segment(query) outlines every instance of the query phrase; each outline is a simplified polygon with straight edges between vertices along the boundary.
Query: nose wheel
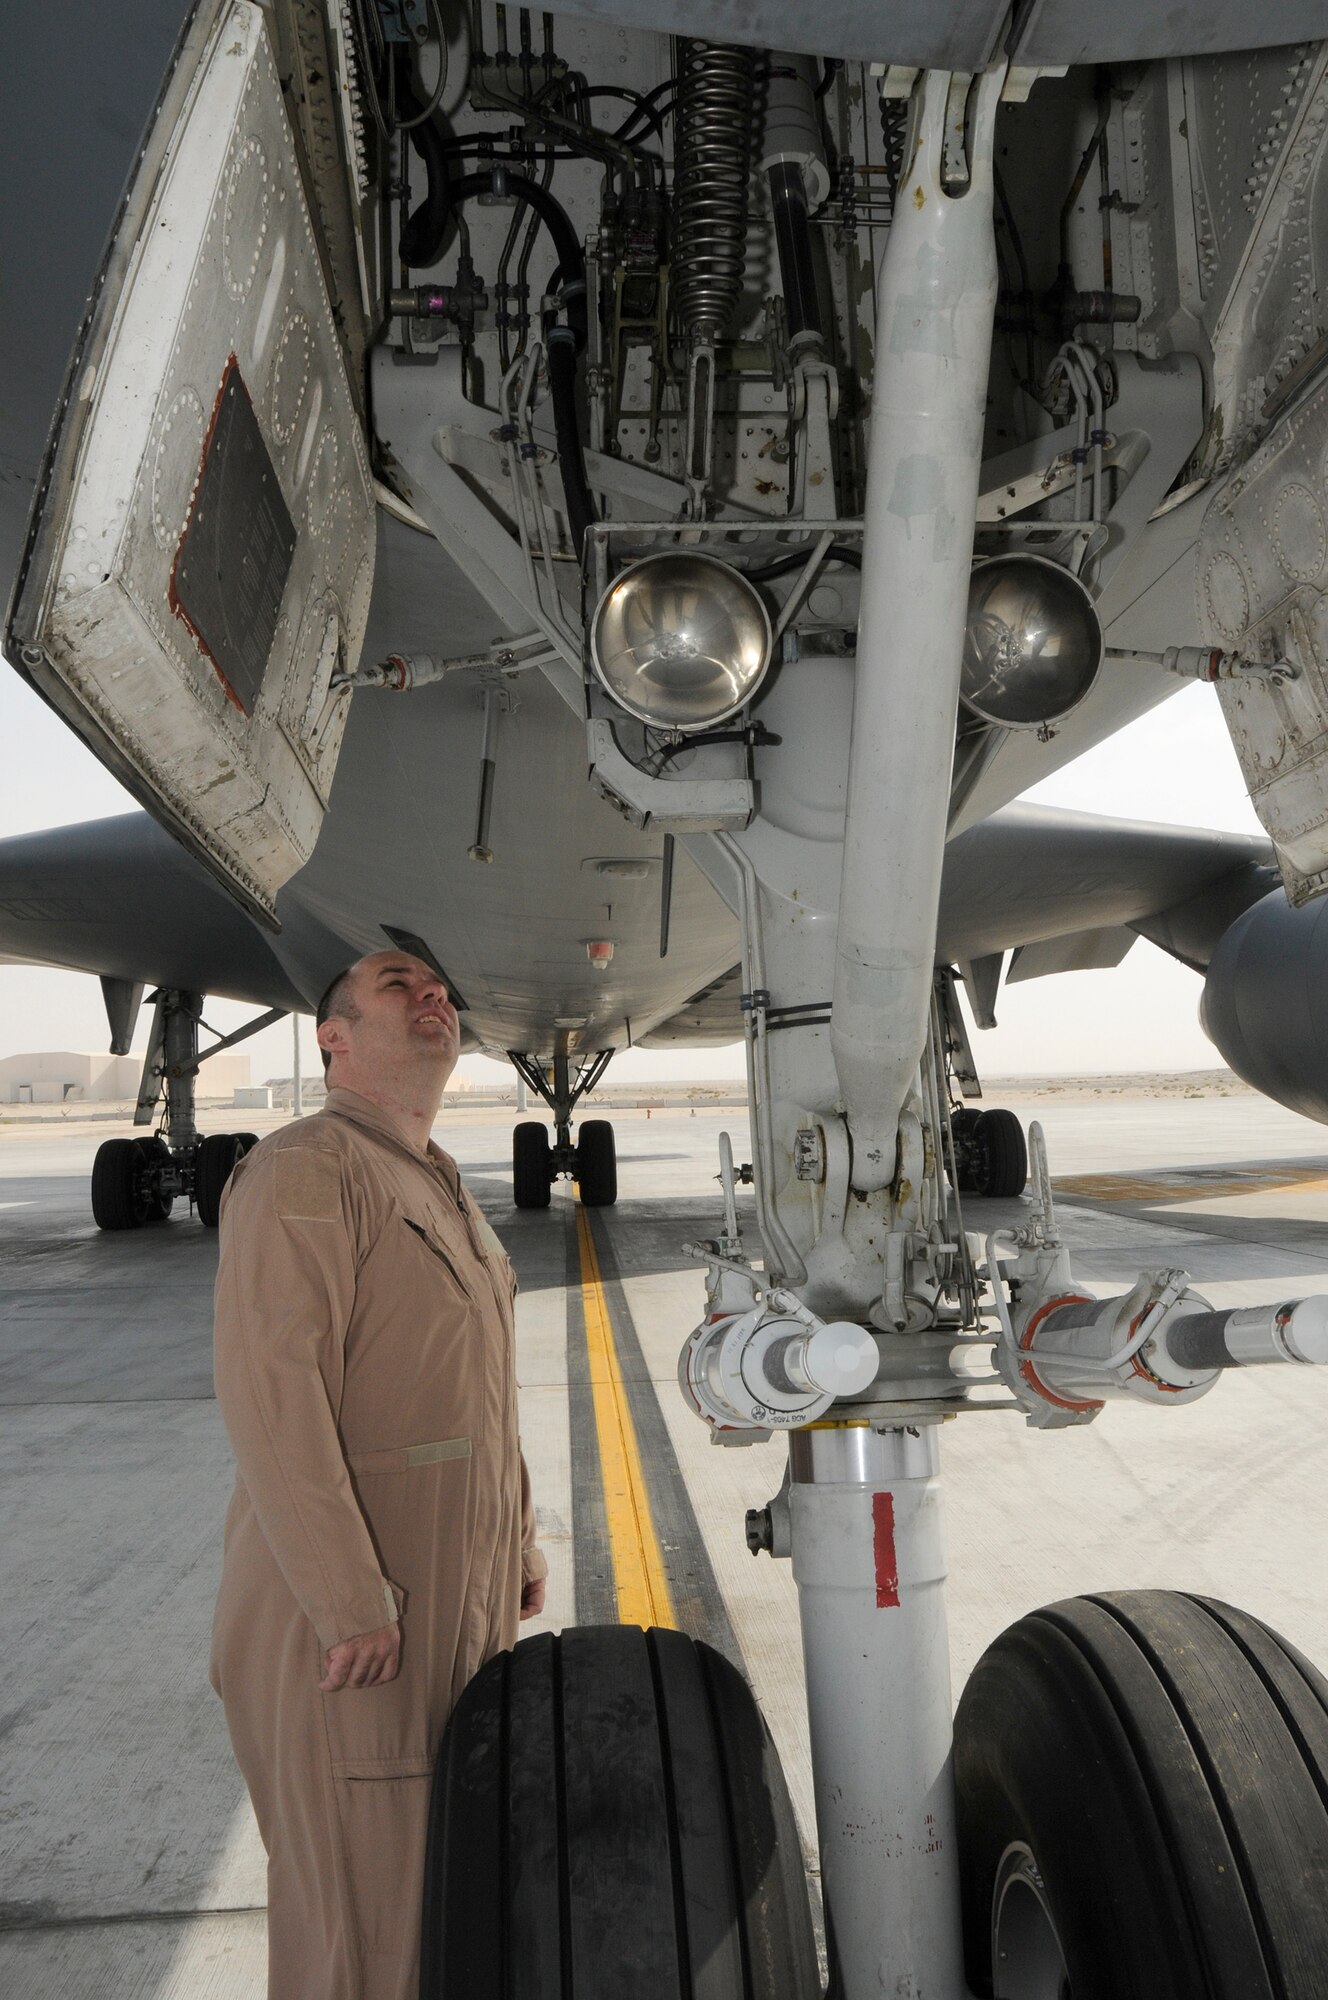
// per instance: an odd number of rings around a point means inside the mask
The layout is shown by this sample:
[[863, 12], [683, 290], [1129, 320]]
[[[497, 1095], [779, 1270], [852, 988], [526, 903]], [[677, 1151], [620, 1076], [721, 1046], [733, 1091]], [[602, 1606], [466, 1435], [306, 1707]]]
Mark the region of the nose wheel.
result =
[[1138, 1590], [1071, 1599], [1022, 1618], [988, 1649], [968, 1682], [955, 1719], [955, 1764], [968, 1979], [976, 1992], [1007, 2000], [1268, 2000], [1319, 1995], [1328, 1961], [1328, 1681], [1261, 1622], [1224, 1604], [1175, 1592]]
[[426, 1856], [420, 2000], [528, 2000], [555, 1995], [592, 2000], [811, 2000], [821, 1989], [799, 1836], [774, 1744], [746, 1681], [721, 1654], [677, 1631], [602, 1625], [531, 1638], [491, 1661], [467, 1686], [447, 1728], [435, 1773]]

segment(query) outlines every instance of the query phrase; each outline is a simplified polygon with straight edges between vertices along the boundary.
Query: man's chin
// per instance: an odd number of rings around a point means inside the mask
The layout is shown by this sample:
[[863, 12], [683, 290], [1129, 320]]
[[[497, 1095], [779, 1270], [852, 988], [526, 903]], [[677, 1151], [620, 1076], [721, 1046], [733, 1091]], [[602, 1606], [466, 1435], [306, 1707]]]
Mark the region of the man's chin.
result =
[[412, 1038], [412, 1048], [421, 1061], [445, 1065], [449, 1074], [459, 1057], [459, 1033], [445, 1028], [434, 1030], [427, 1023], [422, 1030], [417, 1028]]

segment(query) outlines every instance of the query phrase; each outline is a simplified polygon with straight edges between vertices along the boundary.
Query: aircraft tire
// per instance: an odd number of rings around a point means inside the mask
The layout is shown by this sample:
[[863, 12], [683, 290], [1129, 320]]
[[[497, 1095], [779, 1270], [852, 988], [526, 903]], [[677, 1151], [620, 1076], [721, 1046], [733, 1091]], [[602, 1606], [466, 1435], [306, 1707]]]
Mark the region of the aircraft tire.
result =
[[259, 1142], [259, 1135], [252, 1133], [240, 1133], [235, 1136], [242, 1149], [242, 1157], [248, 1154]]
[[588, 1120], [580, 1124], [576, 1147], [576, 1175], [579, 1197], [583, 1205], [597, 1207], [614, 1205], [617, 1198], [616, 1142], [612, 1122], [605, 1120]]
[[1069, 1599], [1026, 1616], [997, 1639], [978, 1663], [960, 1702], [955, 1724], [955, 1770], [967, 1969], [974, 1991], [1011, 2000], [1066, 1993], [1085, 2000], [1316, 2000], [1328, 1965], [1328, 1680], [1259, 1620], [1214, 1600], [1168, 1591], [1135, 1591]]
[[221, 1200], [226, 1185], [234, 1168], [243, 1156], [245, 1150], [238, 1134], [213, 1134], [202, 1139], [196, 1151], [194, 1163], [194, 1200], [199, 1219], [205, 1227], [214, 1229], [218, 1226]]
[[1022, 1193], [1028, 1177], [1027, 1147], [1022, 1127], [1014, 1112], [1003, 1109], [993, 1109], [979, 1114], [974, 1132], [976, 1158], [972, 1190], [983, 1196], [1010, 1198]]
[[425, 1869], [420, 2000], [509, 2000], [509, 1996], [556, 1995], [568, 2000], [698, 2000], [701, 1995], [761, 2000], [809, 2000], [821, 1991], [800, 1841], [775, 1747], [745, 1679], [721, 1654], [677, 1631], [589, 1625], [525, 1640], [484, 1667], [465, 1689], [444, 1735], [434, 1775]]
[[91, 1200], [94, 1222], [99, 1229], [107, 1231], [137, 1228], [153, 1218], [155, 1206], [143, 1172], [144, 1158], [141, 1143], [128, 1137], [103, 1141], [94, 1158], [91, 1179]]
[[550, 1206], [552, 1174], [548, 1129], [539, 1121], [526, 1121], [513, 1128], [513, 1193], [515, 1206], [521, 1209], [541, 1209]]

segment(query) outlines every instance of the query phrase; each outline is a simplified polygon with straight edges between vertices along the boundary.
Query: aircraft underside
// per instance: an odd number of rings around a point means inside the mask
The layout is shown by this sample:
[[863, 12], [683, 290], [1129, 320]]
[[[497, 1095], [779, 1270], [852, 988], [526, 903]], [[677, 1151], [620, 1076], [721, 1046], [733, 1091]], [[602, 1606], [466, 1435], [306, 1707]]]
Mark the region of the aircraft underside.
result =
[[[1116, 961], [1141, 933], [1208, 974], [1204, 1018], [1227, 1059], [1282, 1101], [1328, 1117], [1328, 1068], [1317, 1003], [1328, 879], [1328, 322], [1328, 62], [1302, 11], [1271, 9], [1253, 53], [1222, 10], [1022, 10], [773, 9], [720, 41], [702, 4], [573, 14], [395, 0], [205, 0], [186, 23], [77, 343], [18, 572], [7, 654], [178, 840], [272, 962], [272, 1006], [311, 1001], [345, 955], [392, 940], [439, 963], [463, 1001], [472, 1045], [509, 1053], [555, 1118], [516, 1135], [516, 1201], [541, 1207], [564, 1172], [589, 1206], [614, 1199], [612, 1132], [572, 1115], [619, 1046], [745, 1036], [754, 1160], [723, 1153], [715, 1235], [694, 1246], [707, 1306], [678, 1363], [682, 1395], [722, 1446], [789, 1432], [790, 1478], [750, 1529], [753, 1550], [792, 1558], [799, 1586], [834, 1994], [1127, 1996], [1135, 1947], [1103, 1949], [1092, 1896], [1113, 1858], [1030, 1801], [1033, 1742], [1100, 1699], [1148, 1771], [1128, 1811], [1189, 1881], [1216, 1867], [1213, 1824], [1247, 1856], [1257, 1845], [1212, 1773], [1233, 1751], [1224, 1720], [1192, 1716], [1186, 1763], [1148, 1735], [1187, 1646], [1255, 1664], [1291, 1724], [1256, 1776], [1308, 1855], [1301, 1893], [1280, 1898], [1272, 1862], [1244, 1866], [1241, 1945], [1214, 1957], [1203, 1895], [1156, 1894], [1172, 1930], [1163, 1994], [1312, 1994], [1328, 1960], [1324, 1687], [1251, 1622], [1113, 1610], [1149, 1667], [1123, 1664], [1082, 1605], [1059, 1620], [1084, 1684], [1049, 1667], [1027, 1716], [1003, 1654], [962, 1715], [956, 1821], [937, 1490], [941, 1423], [999, 1403], [1041, 1430], [1093, 1422], [1111, 1400], [1181, 1407], [1244, 1366], [1328, 1364], [1328, 1300], [1213, 1310], [1183, 1270], [1146, 1270], [1125, 1296], [1096, 1300], [1073, 1277], [1037, 1127], [1022, 1224], [981, 1240], [963, 1228], [962, 1193], [1023, 1190], [1025, 1136], [981, 1095], [958, 987], [989, 1024], [1002, 979]], [[1192, 679], [1215, 686], [1269, 844], [1001, 814], [1023, 790]], [[103, 1164], [98, 1219], [122, 1227], [188, 1193], [211, 1218], [242, 1138], [199, 1143], [191, 1112], [201, 988], [182, 965], [158, 999], [150, 1074], [168, 1085], [163, 1130]], [[715, 1918], [753, 1996], [810, 1993], [805, 1906], [767, 1839], [750, 1858], [769, 1921], [757, 1937], [738, 1886]], [[519, 1937], [490, 1958], [445, 1859], [434, 1970], [449, 1992], [548, 1992]], [[476, 1812], [463, 1735], [515, 1726], [493, 1679], [465, 1707], [441, 1783]], [[102, 970], [119, 1033], [137, 1010], [136, 973], [60, 947], [53, 922], [45, 955]], [[761, 1244], [743, 1243], [733, 1192], [753, 1185]], [[554, 1854], [547, 1890], [565, 1911], [577, 1870]], [[608, 1991], [593, 1963], [560, 1993]], [[728, 1744], [757, 1729], [734, 1694]], [[706, 1845], [683, 1829], [680, 1883]], [[725, 1782], [760, 1787], [760, 1753]], [[246, 942], [246, 992], [266, 977]]]

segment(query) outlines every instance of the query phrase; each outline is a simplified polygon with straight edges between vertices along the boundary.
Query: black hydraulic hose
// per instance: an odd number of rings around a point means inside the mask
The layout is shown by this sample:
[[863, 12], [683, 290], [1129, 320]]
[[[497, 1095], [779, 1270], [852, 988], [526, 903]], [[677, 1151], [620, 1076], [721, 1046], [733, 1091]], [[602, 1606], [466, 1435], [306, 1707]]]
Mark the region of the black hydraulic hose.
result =
[[563, 286], [567, 324], [550, 328], [547, 333], [548, 369], [559, 464], [571, 537], [578, 557], [582, 554], [587, 529], [595, 518], [576, 406], [577, 361], [586, 339], [587, 313], [583, 249], [567, 212], [547, 188], [525, 175], [495, 165], [492, 169], [466, 175], [446, 185], [447, 212], [468, 198], [499, 189], [530, 207], [546, 225], [559, 260], [555, 281]]
[[578, 558], [583, 554], [587, 529], [596, 517], [588, 481], [576, 405], [577, 359], [577, 338], [571, 326], [554, 326], [547, 335], [548, 374], [559, 463], [570, 534]]
[[790, 336], [795, 341], [801, 336], [824, 340], [817, 289], [804, 175], [799, 163], [786, 161], [772, 166], [768, 174], [779, 266]]
[[407, 62], [398, 62], [396, 77], [397, 102], [402, 112], [415, 121], [406, 129], [426, 172], [426, 188], [422, 199], [403, 225], [398, 246], [401, 261], [409, 268], [431, 267], [440, 257], [451, 205], [446, 141], [438, 116], [422, 116], [426, 108], [415, 92]]
[[[748, 580], [756, 582], [770, 581], [804, 567], [809, 559], [809, 552], [804, 548], [773, 559], [761, 567], [747, 569], [742, 572]], [[862, 552], [840, 544], [832, 544], [823, 559], [825, 564], [840, 564], [862, 570]]]
[[409, 136], [426, 170], [426, 190], [420, 202], [402, 227], [398, 246], [401, 260], [408, 268], [430, 267], [439, 260], [451, 206], [448, 165], [445, 144], [435, 122], [429, 119], [411, 129]]

